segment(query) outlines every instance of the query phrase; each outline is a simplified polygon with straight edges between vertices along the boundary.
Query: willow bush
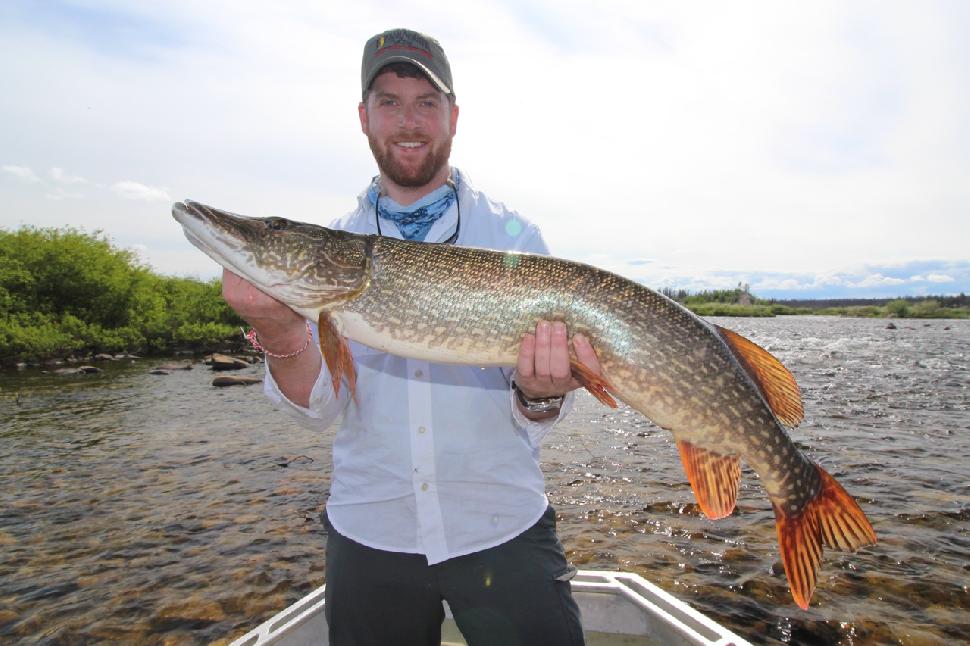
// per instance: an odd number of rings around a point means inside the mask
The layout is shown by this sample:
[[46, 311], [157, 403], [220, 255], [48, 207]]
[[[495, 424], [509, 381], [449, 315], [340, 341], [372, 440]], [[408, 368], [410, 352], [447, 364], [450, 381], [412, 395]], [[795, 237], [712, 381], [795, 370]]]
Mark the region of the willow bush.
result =
[[132, 251], [116, 248], [101, 232], [89, 233], [70, 228], [61, 229], [25, 227], [12, 232], [0, 229], [0, 361], [99, 352], [134, 352], [165, 353], [181, 348], [202, 349], [219, 345], [238, 335], [238, 328], [242, 323], [221, 298], [221, 282], [157, 275], [139, 261]]

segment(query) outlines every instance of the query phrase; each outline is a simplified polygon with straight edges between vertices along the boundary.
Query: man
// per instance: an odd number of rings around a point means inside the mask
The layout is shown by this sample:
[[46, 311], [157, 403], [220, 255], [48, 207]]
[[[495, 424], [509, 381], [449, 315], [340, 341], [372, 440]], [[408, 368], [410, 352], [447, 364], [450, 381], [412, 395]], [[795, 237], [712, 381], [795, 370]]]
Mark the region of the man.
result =
[[[463, 634], [470, 644], [583, 644], [579, 613], [567, 584], [575, 570], [568, 565], [555, 532], [555, 513], [546, 498], [538, 457], [540, 439], [571, 405], [571, 392], [579, 386], [570, 373], [569, 350], [596, 373], [600, 369], [594, 351], [580, 334], [569, 341], [563, 323], [539, 321], [534, 332], [523, 337], [515, 371], [435, 364], [391, 355], [351, 342], [357, 376], [356, 401], [348, 403], [347, 387], [336, 397], [319, 351], [308, 340], [318, 334], [297, 314], [227, 271], [222, 288], [227, 302], [252, 325], [267, 355], [266, 393], [273, 401], [321, 431], [344, 414], [334, 442], [331, 493], [324, 518], [328, 530], [326, 607], [332, 645], [440, 644], [443, 599], [447, 601]], [[359, 119], [381, 173], [360, 196], [357, 209], [331, 226], [354, 232], [518, 251], [548, 253], [542, 237], [533, 225], [473, 188], [465, 175], [448, 163], [458, 117], [449, 63], [437, 40], [409, 30], [394, 29], [372, 37], [364, 47]]]

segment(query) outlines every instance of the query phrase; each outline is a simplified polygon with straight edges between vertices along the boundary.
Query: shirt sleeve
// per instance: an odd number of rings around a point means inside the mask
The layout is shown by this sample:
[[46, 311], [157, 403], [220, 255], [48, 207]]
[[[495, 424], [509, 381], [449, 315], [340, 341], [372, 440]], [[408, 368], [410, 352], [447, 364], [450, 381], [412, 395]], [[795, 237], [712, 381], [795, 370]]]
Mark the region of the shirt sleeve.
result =
[[557, 416], [538, 421], [527, 418], [521, 411], [516, 401], [516, 394], [510, 383], [514, 382], [515, 374], [513, 369], [510, 380], [509, 397], [513, 420], [516, 426], [525, 432], [533, 449], [538, 449], [543, 439], [550, 430], [572, 410], [575, 398], [575, 390], [566, 394]]
[[[273, 377], [268, 365], [265, 370], [264, 385], [264, 393], [275, 406], [291, 415], [304, 426], [313, 429], [320, 429], [329, 426], [339, 415], [346, 403], [346, 389], [341, 389], [343, 394], [339, 397], [334, 396], [331, 376], [325, 362], [321, 360], [321, 369], [312, 387], [307, 408], [291, 401], [284, 395]], [[320, 354], [317, 326], [311, 323], [313, 338], [312, 348]]]

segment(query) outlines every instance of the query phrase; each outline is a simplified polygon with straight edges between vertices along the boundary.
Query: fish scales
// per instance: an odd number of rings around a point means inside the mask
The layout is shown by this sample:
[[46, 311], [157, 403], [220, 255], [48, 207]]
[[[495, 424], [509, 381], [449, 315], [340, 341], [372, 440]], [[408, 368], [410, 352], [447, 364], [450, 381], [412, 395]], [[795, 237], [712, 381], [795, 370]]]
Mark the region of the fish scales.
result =
[[322, 349], [333, 374], [335, 391], [343, 377], [353, 389], [353, 371], [343, 336], [394, 354], [433, 361], [484, 366], [515, 366], [521, 338], [541, 320], [562, 320], [571, 334], [583, 333], [595, 348], [602, 370], [602, 378], [573, 367], [580, 379], [599, 380], [608, 391], [674, 435], [691, 485], [705, 514], [716, 519], [733, 512], [741, 475], [739, 458], [757, 471], [773, 505], [783, 563], [795, 601], [806, 609], [815, 587], [822, 545], [849, 550], [877, 541], [863, 511], [832, 477], [808, 459], [794, 444], [784, 428], [799, 423], [803, 412], [795, 378], [768, 352], [733, 332], [708, 323], [675, 302], [639, 284], [596, 267], [545, 256], [363, 236], [277, 218], [246, 218], [187, 201], [173, 206], [173, 214], [183, 226], [190, 241], [219, 262], [309, 318], [319, 319]]
[[[385, 237], [374, 242], [369, 287], [355, 299], [337, 304], [330, 310], [342, 324], [337, 327], [352, 337], [390, 352], [441, 362], [507, 366], [515, 364], [521, 337], [541, 319], [564, 321], [570, 332], [586, 334], [597, 351], [603, 372], [623, 400], [665, 428], [674, 429], [679, 437], [728, 454], [743, 446], [742, 456], [764, 477], [765, 486], [777, 497], [803, 505], [813, 490], [785, 491], [774, 476], [773, 453], [764, 448], [764, 431], [784, 434], [726, 346], [709, 325], [666, 298], [638, 284], [594, 267], [543, 256], [450, 246], [412, 244]], [[796, 468], [808, 482], [814, 483], [808, 463], [795, 452], [782, 452], [787, 468]], [[684, 352], [694, 355], [689, 362], [682, 360]], [[724, 410], [730, 412], [728, 424], [724, 422]]]

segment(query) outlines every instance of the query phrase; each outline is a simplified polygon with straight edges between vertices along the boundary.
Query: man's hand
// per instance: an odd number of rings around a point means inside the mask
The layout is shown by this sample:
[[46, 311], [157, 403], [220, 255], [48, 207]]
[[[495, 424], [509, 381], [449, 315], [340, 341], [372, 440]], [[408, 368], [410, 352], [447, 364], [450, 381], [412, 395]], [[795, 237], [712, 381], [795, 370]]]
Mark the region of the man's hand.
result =
[[[307, 330], [303, 317], [281, 302], [258, 290], [254, 285], [228, 270], [223, 270], [223, 297], [229, 305], [234, 310], [255, 329], [261, 345], [268, 351], [275, 354], [290, 354], [307, 345]], [[280, 391], [292, 402], [304, 407], [309, 406], [309, 399], [312, 387], [321, 368], [320, 352], [312, 351], [301, 352], [290, 358], [275, 359], [267, 354], [267, 364]]]
[[249, 282], [225, 268], [223, 272], [222, 294], [228, 305], [254, 328], [263, 347], [275, 354], [287, 354], [303, 346], [306, 336], [306, 330], [303, 318], [283, 303], [262, 292]]
[[[569, 341], [565, 324], [561, 322], [538, 321], [534, 334], [524, 334], [520, 347], [516, 369], [516, 384], [525, 397], [532, 399], [561, 396], [584, 385], [573, 378], [570, 363]], [[572, 346], [578, 360], [596, 374], [600, 374], [601, 370], [597, 355], [587, 339], [582, 334], [575, 334], [572, 340]]]

